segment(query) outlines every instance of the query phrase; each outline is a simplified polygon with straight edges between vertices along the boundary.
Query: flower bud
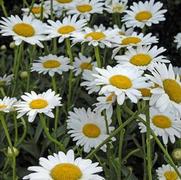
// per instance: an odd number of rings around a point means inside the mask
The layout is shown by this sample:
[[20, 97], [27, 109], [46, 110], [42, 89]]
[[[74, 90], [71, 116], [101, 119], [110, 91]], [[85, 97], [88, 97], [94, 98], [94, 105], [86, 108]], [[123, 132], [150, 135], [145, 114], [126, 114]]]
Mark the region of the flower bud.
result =
[[6, 45], [2, 45], [0, 48], [2, 50], [7, 50], [7, 49]]
[[9, 46], [10, 48], [14, 49], [15, 47], [16, 46], [14, 41], [10, 43]]
[[172, 153], [172, 157], [176, 160], [180, 161], [181, 159], [181, 148], [178, 148], [174, 149]]
[[28, 76], [28, 72], [27, 71], [23, 71], [20, 73], [20, 77], [23, 79], [26, 79]]
[[[7, 155], [9, 157], [13, 157], [13, 153], [11, 148], [9, 147], [8, 146]], [[19, 155], [19, 150], [17, 148], [13, 147], [14, 155], [15, 157]]]

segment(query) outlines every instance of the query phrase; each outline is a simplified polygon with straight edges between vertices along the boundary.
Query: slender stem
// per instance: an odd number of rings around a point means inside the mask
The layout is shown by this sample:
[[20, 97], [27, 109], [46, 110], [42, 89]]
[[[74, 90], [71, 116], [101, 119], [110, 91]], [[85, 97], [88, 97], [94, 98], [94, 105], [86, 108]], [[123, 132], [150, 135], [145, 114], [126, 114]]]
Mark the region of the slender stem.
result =
[[122, 161], [125, 163], [129, 158], [130, 157], [134, 154], [140, 151], [140, 148], [136, 148], [138, 149], [135, 149], [130, 152], [124, 157]]
[[[121, 175], [122, 163], [122, 149], [123, 145], [124, 133], [124, 128], [121, 132], [120, 130], [119, 145], [118, 156], [119, 162], [118, 175], [118, 179], [121, 179]], [[117, 119], [120, 127], [123, 123], [122, 122], [121, 113], [121, 109], [119, 105], [117, 104], [116, 110], [117, 118]]]
[[[67, 106], [68, 104], [67, 108], [69, 111], [72, 95], [72, 86], [73, 72], [74, 71], [70, 70], [69, 77], [69, 82], [68, 97], [68, 103]], [[68, 54], [70, 61], [70, 65], [73, 65], [73, 56], [71, 48], [70, 39], [67, 38], [65, 41], [66, 41], [67, 54]]]
[[3, 87], [0, 87], [0, 91], [3, 97], [7, 96], [6, 95]]
[[100, 150], [101, 147], [109, 142], [112, 138], [113, 137], [117, 135], [121, 130], [135, 119], [139, 114], [139, 113], [137, 110], [131, 117], [120, 126], [110, 134], [111, 135], [107, 138], [99, 145], [93, 150], [92, 150], [91, 154], [90, 152], [86, 158], [90, 158], [99, 150]]
[[15, 146], [18, 140], [18, 129], [17, 120], [15, 112], [13, 115], [14, 125], [15, 130], [14, 141]]
[[21, 137], [21, 139], [20, 137], [16, 145], [17, 146], [21, 145], [21, 144], [24, 140], [26, 136], [28, 128], [27, 129], [27, 124], [24, 118], [23, 117], [19, 118], [21, 119], [23, 127], [24, 127], [23, 133]]
[[96, 46], [95, 45], [94, 50], [97, 63], [97, 65], [100, 69], [101, 65], [101, 58], [99, 48], [100, 47]]
[[0, 4], [4, 15], [6, 17], [8, 17], [8, 14], [6, 9], [4, 5], [4, 0], [0, 0]]
[[16, 160], [14, 159], [16, 159], [13, 147], [10, 136], [9, 131], [4, 118], [4, 115], [0, 113], [0, 117], [1, 123], [3, 127], [5, 134], [5, 135], [7, 139], [7, 141], [12, 153], [13, 165], [12, 163], [13, 175], [13, 180], [16, 180]]
[[146, 112], [145, 115], [146, 113], [147, 128], [146, 136], [147, 140], [146, 138], [147, 152], [147, 166], [148, 176], [148, 180], [152, 180], [152, 160], [151, 145], [151, 138], [150, 140], [151, 134], [150, 121], [149, 108], [149, 104], [147, 104]]
[[53, 20], [53, 0], [50, 0], [50, 8], [51, 16], [51, 20]]
[[40, 122], [43, 129], [48, 139], [55, 144], [59, 146], [59, 148], [61, 151], [65, 151], [64, 145], [52, 137], [50, 133], [49, 134], [49, 129], [46, 125], [45, 119], [41, 113], [40, 116]]
[[143, 153], [144, 163], [143, 161], [144, 165], [144, 178], [142, 179], [146, 180], [147, 178], [146, 165], [146, 156], [145, 143], [145, 136], [146, 135], [142, 134], [142, 145]]
[[44, 0], [41, 0], [41, 11], [40, 20], [43, 21], [43, 20], [44, 16], [43, 18], [44, 6], [43, 8], [44, 4]]

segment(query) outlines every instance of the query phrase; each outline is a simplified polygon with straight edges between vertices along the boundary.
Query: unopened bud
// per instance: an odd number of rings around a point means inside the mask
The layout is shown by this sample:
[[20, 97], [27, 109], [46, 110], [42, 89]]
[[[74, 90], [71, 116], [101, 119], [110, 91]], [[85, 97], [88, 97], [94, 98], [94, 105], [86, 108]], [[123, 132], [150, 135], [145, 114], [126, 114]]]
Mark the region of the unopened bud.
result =
[[27, 71], [23, 71], [20, 73], [20, 77], [23, 79], [26, 79], [28, 76], [28, 72]]
[[12, 157], [15, 156], [15, 157], [19, 155], [19, 150], [17, 148], [13, 147], [13, 152], [12, 150], [9, 146], [8, 148], [7, 155], [8, 157]]
[[15, 47], [16, 46], [14, 41], [10, 43], [9, 46], [10, 48], [14, 49]]
[[175, 149], [174, 149], [172, 153], [172, 157], [176, 160], [179, 160], [180, 162], [181, 158], [181, 148], [177, 148]]
[[2, 50], [6, 50], [7, 49], [6, 45], [2, 45], [0, 48]]

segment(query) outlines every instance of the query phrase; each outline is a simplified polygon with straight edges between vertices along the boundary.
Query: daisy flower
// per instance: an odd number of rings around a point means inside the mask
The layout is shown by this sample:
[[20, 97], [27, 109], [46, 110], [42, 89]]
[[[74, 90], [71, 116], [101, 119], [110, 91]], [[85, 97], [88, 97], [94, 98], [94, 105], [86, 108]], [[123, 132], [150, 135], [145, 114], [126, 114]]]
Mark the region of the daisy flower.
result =
[[[168, 164], [166, 165], [163, 164], [163, 165], [156, 170], [157, 176], [159, 179], [160, 180], [177, 180], [181, 179], [179, 177], [172, 166]], [[178, 170], [181, 174], [181, 167], [177, 167]]]
[[79, 53], [79, 57], [75, 57], [75, 61], [73, 63], [74, 70], [73, 71], [75, 72], [75, 76], [77, 76], [83, 72], [85, 70], [92, 70], [93, 68], [94, 66], [95, 68], [95, 63], [90, 61], [92, 61], [92, 58], [91, 57], [87, 57], [85, 56], [81, 53]]
[[13, 78], [13, 74], [9, 75], [7, 75], [5, 74], [4, 76], [0, 77], [0, 86], [6, 86], [10, 85]]
[[137, 32], [134, 32], [130, 35], [125, 35], [117, 37], [114, 37], [112, 40], [113, 44], [114, 43], [113, 47], [115, 47], [114, 51], [113, 49], [113, 53], [112, 57], [113, 57], [118, 53], [121, 48], [125, 47], [127, 48], [146, 45], [151, 45], [157, 43], [158, 43], [158, 39], [150, 33], [145, 35], [142, 33], [138, 34]]
[[[156, 135], [162, 137], [162, 138], [164, 144], [168, 144], [168, 139], [170, 139], [171, 143], [174, 143], [175, 141], [175, 137], [180, 138], [181, 136], [181, 123], [180, 119], [178, 115], [173, 109], [169, 108], [162, 112], [161, 112], [155, 107], [150, 107], [150, 127]], [[145, 133], [147, 130], [146, 126], [141, 122], [138, 124], [141, 132], [141, 133]], [[139, 116], [144, 120], [146, 121], [146, 116], [142, 114]]]
[[88, 42], [88, 45], [99, 46], [102, 48], [106, 47], [105, 46], [109, 47], [113, 47], [112, 46], [111, 40], [117, 31], [118, 30], [111, 30], [109, 29], [105, 30], [105, 27], [102, 25], [98, 26], [94, 26], [94, 28], [85, 27], [82, 32], [73, 33], [72, 38], [74, 44], [79, 42], [84, 43], [84, 42]]
[[98, 112], [100, 113], [105, 110], [106, 110], [106, 115], [108, 119], [112, 117], [113, 111], [113, 105], [116, 101], [116, 95], [113, 93], [106, 93], [106, 95], [98, 97], [97, 100], [98, 102], [93, 105], [97, 107], [93, 110]]
[[145, 26], [150, 26], [153, 24], [157, 24], [161, 21], [163, 21], [165, 20], [164, 13], [168, 12], [166, 11], [168, 10], [161, 10], [163, 3], [159, 2], [156, 2], [155, 4], [154, 0], [149, 0], [151, 1], [144, 1], [146, 2], [139, 1], [138, 3], [134, 2], [130, 9], [125, 11], [127, 14], [123, 17], [123, 21], [124, 21], [127, 27], [138, 27], [142, 28]]
[[47, 30], [46, 33], [48, 34], [48, 38], [52, 38], [59, 37], [58, 43], [59, 41], [59, 43], [63, 42], [64, 39], [70, 37], [72, 34], [74, 32], [79, 33], [76, 31], [80, 31], [86, 24], [86, 20], [82, 19], [81, 20], [77, 20], [77, 16], [75, 14], [74, 16], [70, 17], [72, 16], [65, 17], [62, 21], [57, 20], [57, 21], [48, 20], [48, 22], [50, 25], [51, 26], [47, 26]]
[[79, 16], [80, 16], [81, 19], [86, 18], [84, 19], [90, 20], [91, 15], [95, 13], [102, 14], [103, 12], [103, 7], [104, 3], [100, 0], [75, 0], [75, 1], [72, 6], [69, 7], [67, 13], [68, 14], [75, 14]]
[[[65, 8], [66, 9], [70, 6], [72, 6], [75, 0], [53, 0], [53, 8], [55, 11]], [[51, 1], [50, 0], [46, 0], [48, 1], [45, 1], [45, 5], [49, 7], [50, 9], [51, 5]]]
[[[107, 132], [106, 126], [106, 122], [104, 116], [103, 117], [100, 113], [91, 111], [91, 108], [87, 109], [87, 111], [83, 108], [78, 108], [80, 109], [74, 108], [74, 112], [69, 112], [69, 114], [67, 122], [67, 129], [69, 130], [68, 132], [73, 139], [73, 141], [77, 141], [76, 145], [77, 144], [79, 146], [83, 146], [85, 152], [87, 153], [92, 149], [90, 148], [95, 148], [106, 139], [109, 135]], [[108, 119], [108, 127], [110, 132], [115, 129], [112, 127], [110, 127], [111, 121], [112, 120]], [[104, 145], [101, 149], [104, 151], [106, 151], [106, 145]]]
[[85, 87], [88, 92], [88, 94], [96, 93], [99, 92], [100, 88], [100, 86], [97, 86], [95, 80], [95, 78], [93, 74], [97, 74], [97, 72], [94, 67], [93, 70], [84, 70], [83, 74], [82, 75], [82, 79], [83, 81], [80, 85]]
[[[30, 15], [32, 15], [34, 17], [40, 18], [41, 16], [41, 12], [44, 18], [48, 18], [50, 14], [50, 8], [47, 8], [47, 6], [43, 5], [43, 7], [41, 7], [41, 4], [36, 4], [35, 2], [31, 10]], [[22, 8], [23, 14], [24, 15], [28, 15], [30, 10], [29, 8]]]
[[167, 60], [166, 61], [166, 57], [162, 55], [161, 54], [167, 50], [163, 48], [164, 47], [159, 48], [156, 46], [150, 47], [152, 46], [139, 46], [135, 48], [131, 48], [127, 49], [127, 50], [124, 55], [119, 55], [114, 57], [117, 61], [120, 64], [131, 65], [139, 68], [145, 70], [149, 68], [149, 67], [153, 65], [153, 63], [158, 62], [167, 63], [171, 61]]
[[55, 95], [55, 92], [50, 89], [45, 92], [41, 94], [38, 94], [33, 91], [30, 92], [32, 93], [24, 93], [26, 94], [21, 96], [21, 98], [24, 100], [19, 102], [15, 105], [18, 114], [17, 118], [19, 118], [25, 115], [25, 113], [28, 117], [28, 121], [30, 122], [33, 122], [35, 118], [38, 113], [42, 113], [52, 118], [54, 118], [54, 114], [52, 112], [53, 109], [58, 106], [61, 106], [61, 101], [60, 103], [61, 97], [58, 96], [60, 95]]
[[49, 54], [49, 55], [41, 57], [40, 56], [38, 60], [34, 60], [37, 62], [33, 63], [33, 64], [31, 68], [31, 71], [35, 71], [39, 73], [47, 74], [47, 72], [50, 76], [54, 76], [55, 73], [57, 73], [61, 75], [63, 72], [67, 72], [68, 70], [72, 68], [69, 64], [69, 58], [63, 56], [59, 56], [59, 57], [55, 55]]
[[180, 77], [174, 73], [172, 65], [170, 64], [168, 68], [167, 67], [165, 64], [157, 63], [155, 63], [154, 67], [150, 68], [149, 71], [153, 74], [151, 75], [145, 75], [156, 85], [151, 91], [152, 95], [150, 100], [150, 104], [151, 106], [154, 105], [161, 111], [163, 111], [167, 108], [171, 106], [175, 108], [181, 115], [181, 86]]
[[97, 174], [101, 172], [103, 172], [102, 167], [98, 166], [100, 164], [98, 163], [93, 163], [92, 160], [88, 159], [82, 159], [81, 157], [75, 158], [74, 152], [73, 150], [69, 150], [65, 155], [65, 153], [60, 151], [56, 154], [50, 155], [46, 158], [42, 157], [39, 160], [39, 165], [41, 166], [32, 166], [28, 167], [28, 170], [33, 172], [22, 178], [24, 179], [35, 180], [39, 179], [48, 180], [103, 180], [105, 179]]
[[125, 0], [108, 0], [106, 1], [105, 2], [105, 10], [110, 13], [123, 13], [127, 8], [127, 2], [129, 1]]
[[0, 19], [0, 33], [4, 36], [12, 36], [14, 41], [16, 45], [19, 45], [24, 41], [28, 43], [33, 45], [37, 45], [41, 47], [43, 47], [43, 45], [40, 41], [46, 40], [45, 39], [45, 32], [44, 30], [46, 29], [44, 24], [39, 20], [35, 19], [31, 16], [23, 16], [23, 19], [16, 15], [17, 16], [12, 16], [5, 18], [3, 17], [1, 21]]
[[181, 33], [179, 33], [174, 37], [174, 41], [177, 45], [177, 49], [181, 48]]
[[112, 93], [114, 93], [117, 97], [117, 101], [119, 105], [123, 104], [126, 98], [129, 98], [133, 103], [137, 103], [138, 100], [141, 96], [141, 92], [137, 89], [142, 88], [144, 88], [148, 86], [146, 82], [147, 78], [142, 76], [144, 72], [135, 68], [136, 67], [119, 65], [114, 67], [109, 66], [108, 65], [106, 69], [96, 68], [96, 71], [100, 74], [94, 74], [95, 78], [96, 85], [102, 86], [100, 91], [99, 94]]
[[14, 98], [7, 97], [6, 96], [2, 99], [0, 99], [0, 112], [4, 112], [7, 113], [14, 110], [14, 106], [17, 101], [17, 100], [18, 99]]
[[122, 25], [122, 27], [120, 28], [116, 25], [114, 25], [113, 29], [117, 29], [118, 35], [120, 35], [120, 37], [125, 36], [131, 36], [133, 34], [134, 30], [133, 28], [128, 28], [128, 29], [124, 26], [126, 25]]

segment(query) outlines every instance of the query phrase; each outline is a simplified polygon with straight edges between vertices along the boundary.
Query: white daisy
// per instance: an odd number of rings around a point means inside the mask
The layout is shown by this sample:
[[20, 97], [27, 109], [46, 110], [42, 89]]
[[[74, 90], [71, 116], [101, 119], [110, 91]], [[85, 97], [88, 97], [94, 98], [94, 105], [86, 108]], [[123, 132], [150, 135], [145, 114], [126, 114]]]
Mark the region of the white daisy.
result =
[[[69, 131], [68, 132], [73, 139], [73, 141], [77, 141], [76, 145], [77, 144], [79, 146], [83, 146], [85, 152], [87, 153], [92, 149], [90, 148], [95, 148], [106, 139], [109, 135], [107, 132], [106, 126], [106, 122], [104, 116], [103, 117], [100, 113], [91, 111], [91, 108], [87, 109], [87, 111], [83, 108], [78, 108], [80, 109], [74, 108], [74, 112], [69, 112], [69, 116], [67, 122], [67, 129], [69, 129]], [[115, 129], [112, 127], [110, 127], [111, 121], [112, 120], [108, 119], [108, 127], [110, 132]], [[101, 149], [104, 151], [106, 151], [106, 145], [104, 145]]]
[[65, 17], [62, 21], [57, 20], [57, 21], [48, 20], [48, 24], [49, 22], [50, 26], [47, 26], [46, 34], [47, 33], [48, 35], [49, 33], [48, 38], [52, 39], [51, 38], [59, 37], [59, 43], [63, 42], [64, 39], [70, 37], [72, 34], [74, 32], [79, 33], [76, 31], [80, 31], [86, 24], [86, 20], [82, 19], [83, 20], [77, 20], [77, 16], [75, 14], [74, 16], [70, 17], [72, 16]]
[[31, 71], [35, 71], [39, 73], [47, 74], [47, 72], [50, 76], [54, 76], [55, 73], [57, 73], [61, 75], [63, 72], [67, 72], [68, 70], [72, 68], [69, 64], [69, 58], [63, 56], [59, 56], [59, 57], [55, 55], [49, 54], [49, 55], [41, 57], [40, 56], [38, 60], [34, 60], [36, 61], [32, 66]]
[[[41, 16], [41, 12], [43, 16], [43, 18], [48, 18], [50, 14], [50, 8], [47, 8], [47, 6], [43, 5], [43, 7], [41, 7], [41, 4], [38, 4], [34, 3], [32, 8], [30, 14], [31, 15], [34, 17], [40, 18]], [[24, 15], [28, 15], [30, 10], [29, 8], [22, 8], [23, 14]]]
[[113, 111], [113, 104], [115, 103], [116, 99], [116, 95], [113, 93], [106, 93], [106, 95], [98, 97], [97, 100], [98, 102], [93, 105], [97, 107], [93, 110], [98, 112], [100, 113], [105, 110], [106, 110], [106, 115], [108, 119], [112, 117]]
[[157, 63], [158, 64], [155, 63], [154, 67], [150, 68], [150, 73], [151, 71], [152, 75], [145, 75], [156, 85], [151, 91], [152, 95], [150, 100], [150, 104], [151, 106], [154, 105], [161, 111], [163, 111], [167, 108], [171, 106], [181, 113], [181, 86], [180, 77], [174, 73], [172, 65], [170, 64], [168, 68], [167, 67], [165, 64]]
[[55, 92], [50, 89], [45, 92], [40, 94], [38, 94], [33, 91], [30, 92], [32, 93], [24, 93], [26, 94], [21, 96], [21, 98], [24, 100], [19, 102], [15, 106], [18, 112], [18, 114], [17, 118], [19, 118], [25, 115], [25, 113], [28, 117], [28, 121], [30, 122], [33, 122], [35, 118], [38, 113], [43, 113], [48, 116], [52, 118], [54, 117], [54, 113], [53, 115], [52, 110], [56, 107], [61, 105], [61, 101], [60, 103], [61, 97], [58, 96], [60, 95], [55, 95]]
[[84, 43], [84, 42], [88, 42], [88, 45], [99, 46], [102, 48], [106, 47], [104, 46], [111, 47], [112, 47], [112, 45], [111, 41], [113, 37], [113, 35], [114, 37], [116, 32], [117, 34], [117, 29], [115, 30], [111, 30], [109, 29], [105, 30], [105, 27], [102, 25], [98, 26], [94, 26], [94, 28], [85, 27], [82, 32], [73, 33], [72, 38], [74, 44], [79, 42]]
[[95, 13], [102, 14], [103, 12], [103, 7], [104, 3], [100, 0], [75, 0], [75, 1], [72, 6], [69, 7], [67, 13], [68, 14], [75, 14], [79, 16], [80, 16], [81, 19], [86, 18], [84, 19], [90, 20], [91, 15]]
[[75, 61], [73, 63], [74, 70], [73, 71], [75, 72], [75, 76], [77, 76], [83, 72], [85, 70], [92, 70], [93, 68], [94, 66], [95, 68], [95, 63], [90, 61], [92, 61], [92, 58], [90, 57], [85, 56], [81, 53], [79, 53], [79, 57], [75, 57]]
[[19, 45], [24, 41], [30, 44], [35, 45], [37, 44], [38, 46], [43, 47], [42, 43], [40, 41], [46, 40], [45, 39], [45, 25], [39, 20], [35, 19], [31, 16], [23, 16], [23, 19], [16, 15], [17, 16], [12, 16], [5, 18], [4, 17], [1, 19], [4, 19], [0, 21], [0, 29], [1, 29], [0, 33], [4, 36], [12, 36], [14, 41], [16, 45]]
[[0, 112], [4, 112], [7, 113], [14, 110], [14, 106], [17, 101], [17, 100], [18, 99], [14, 98], [7, 97], [6, 96], [2, 99], [0, 99]]
[[128, 28], [128, 29], [124, 26], [126, 25], [122, 25], [120, 29], [117, 25], [114, 25], [113, 29], [117, 29], [118, 35], [120, 35], [121, 39], [123, 35], [124, 36], [131, 36], [133, 34], [134, 30], [133, 28]]
[[165, 56], [161, 55], [161, 54], [167, 50], [163, 48], [164, 47], [159, 48], [156, 46], [150, 47], [152, 46], [139, 46], [135, 48], [131, 48], [127, 49], [127, 50], [124, 55], [119, 55], [114, 57], [120, 65], [121, 64], [130, 65], [135, 66], [141, 69], [145, 70], [151, 66], [154, 64], [152, 63], [158, 62], [167, 63], [171, 61], [167, 60]]
[[177, 45], [177, 49], [181, 48], [181, 33], [179, 33], [174, 37], [174, 41]]
[[125, 35], [113, 38], [112, 41], [115, 44], [112, 46], [116, 48], [113, 50], [113, 54], [112, 57], [113, 57], [118, 53], [121, 48], [126, 47], [128, 48], [133, 47], [144, 45], [151, 45], [157, 43], [158, 43], [158, 39], [150, 33], [145, 35], [142, 33], [138, 34], [137, 32], [134, 32], [130, 35], [126, 35], [125, 37]]
[[[155, 107], [150, 107], [150, 127], [156, 135], [162, 137], [163, 142], [164, 144], [168, 144], [168, 139], [170, 139], [171, 143], [174, 143], [175, 141], [175, 137], [180, 138], [181, 136], [181, 123], [180, 119], [178, 115], [173, 109], [169, 108], [164, 111], [165, 112], [161, 112]], [[139, 124], [139, 128], [141, 132], [141, 133], [145, 133], [147, 130], [146, 126], [141, 122]], [[144, 120], [146, 121], [146, 116], [142, 114], [139, 116]]]
[[92, 160], [88, 159], [82, 159], [81, 157], [75, 158], [75, 156], [73, 150], [69, 150], [66, 154], [60, 151], [59, 150], [58, 154], [54, 153], [53, 155], [49, 155], [47, 158], [41, 157], [39, 161], [40, 166], [31, 166], [27, 169], [30, 171], [34, 171], [22, 179], [37, 180], [103, 180], [105, 179], [97, 174], [101, 172], [102, 172], [102, 167], [98, 166], [100, 164], [98, 163], [92, 163]]
[[108, 65], [106, 69], [96, 68], [96, 71], [100, 74], [95, 74], [93, 75], [97, 78], [95, 80], [96, 84], [102, 86], [100, 92], [100, 94], [110, 93], [114, 93], [117, 97], [117, 101], [119, 105], [123, 104], [126, 98], [129, 98], [133, 103], [137, 103], [138, 100], [141, 96], [141, 92], [137, 89], [142, 88], [144, 88], [148, 86], [146, 82], [147, 78], [142, 76], [143, 75], [143, 71], [137, 69], [137, 68], [130, 66], [124, 66], [119, 65], [114, 67], [109, 66]]
[[82, 75], [82, 79], [83, 81], [80, 85], [85, 87], [88, 92], [88, 94], [96, 93], [99, 92], [100, 88], [100, 86], [97, 86], [95, 81], [95, 77], [92, 75], [97, 73], [98, 72], [94, 69], [96, 68], [93, 68], [93, 70], [84, 70], [83, 74]]
[[5, 74], [4, 76], [0, 77], [0, 86], [6, 86], [10, 85], [13, 78], [13, 74], [9, 75], [7, 75]]
[[128, 0], [106, 0], [105, 3], [105, 10], [110, 13], [121, 13], [126, 12], [124, 11], [128, 8], [127, 7]]
[[[179, 176], [177, 174], [172, 166], [168, 164], [166, 165], [163, 164], [163, 165], [156, 170], [157, 176], [159, 180], [180, 180]], [[178, 170], [181, 174], [181, 167], [177, 167]]]
[[[70, 6], [72, 6], [75, 0], [53, 0], [53, 8], [55, 11], [60, 10], [64, 8], [66, 9]], [[45, 5], [49, 7], [50, 9], [51, 5], [51, 1], [50, 0], [46, 0], [48, 1], [45, 1]]]
[[144, 1], [146, 2], [139, 1], [138, 3], [134, 2], [133, 1], [133, 5], [129, 8], [132, 10], [126, 10], [126, 14], [127, 13], [123, 18], [123, 22], [124, 21], [127, 27], [138, 27], [142, 28], [145, 26], [150, 26], [153, 24], [157, 24], [161, 21], [163, 21], [165, 20], [164, 13], [168, 12], [166, 11], [168, 10], [161, 10], [163, 3], [159, 2], [156, 2], [155, 4], [154, 0], [149, 0], [151, 1]]

